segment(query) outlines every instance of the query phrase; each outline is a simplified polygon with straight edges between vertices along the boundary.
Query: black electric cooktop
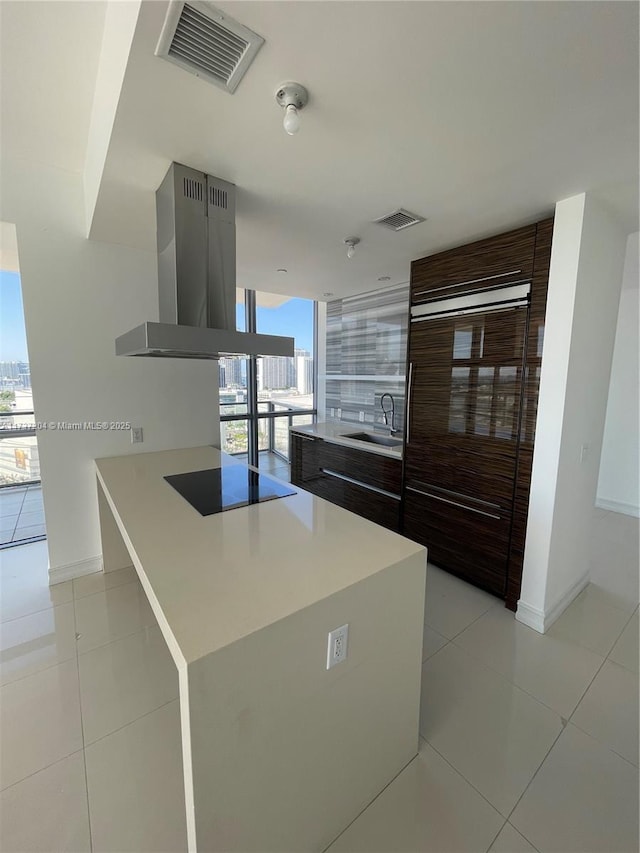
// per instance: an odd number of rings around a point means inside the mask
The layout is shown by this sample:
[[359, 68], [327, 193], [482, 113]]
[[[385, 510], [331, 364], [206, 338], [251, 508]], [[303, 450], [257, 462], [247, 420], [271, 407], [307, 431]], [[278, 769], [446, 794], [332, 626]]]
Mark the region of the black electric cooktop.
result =
[[209, 515], [249, 505], [296, 494], [295, 490], [263, 474], [256, 472], [244, 465], [236, 463], [217, 468], [166, 476], [165, 480], [203, 516]]

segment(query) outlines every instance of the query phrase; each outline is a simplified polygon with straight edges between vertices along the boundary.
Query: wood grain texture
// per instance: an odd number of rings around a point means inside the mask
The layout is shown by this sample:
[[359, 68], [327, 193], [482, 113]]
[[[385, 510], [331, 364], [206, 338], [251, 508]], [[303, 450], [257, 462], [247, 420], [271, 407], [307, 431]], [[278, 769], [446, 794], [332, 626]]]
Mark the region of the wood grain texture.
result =
[[322, 443], [320, 439], [302, 437], [291, 432], [290, 436], [291, 444], [291, 464], [290, 469], [291, 483], [309, 490], [308, 484], [320, 477], [320, 461], [319, 450]]
[[459, 493], [489, 501], [510, 512], [513, 498], [523, 357], [526, 331], [526, 309], [521, 308], [411, 324], [409, 359], [413, 366], [409, 430], [410, 440], [405, 449], [405, 480], [408, 487], [420, 482], [438, 485]]
[[[308, 440], [292, 433], [291, 482], [329, 501], [392, 530], [399, 531], [400, 500], [378, 493], [372, 489], [381, 489], [399, 497], [401, 493], [401, 461], [368, 452], [333, 444], [320, 439]], [[335, 475], [346, 476], [358, 481], [361, 485], [348, 482]]]
[[400, 459], [394, 459], [365, 451], [360, 451], [352, 448], [323, 441], [320, 450], [320, 466], [351, 477], [365, 484], [382, 489], [400, 497], [401, 491], [401, 482], [402, 464]]
[[403, 504], [402, 531], [404, 535], [427, 546], [429, 561], [470, 582], [500, 597], [504, 597], [511, 513], [493, 518], [488, 507], [484, 507], [488, 514], [480, 514], [478, 501], [467, 500], [467, 507], [457, 503], [452, 495], [442, 501], [442, 494], [434, 489], [431, 496], [406, 491]]
[[[514, 610], [520, 593], [535, 428], [553, 219], [548, 220], [413, 262], [410, 298], [413, 304], [523, 280], [532, 281], [530, 310], [512, 309], [503, 312], [414, 323], [410, 325], [408, 360], [413, 366], [408, 421], [409, 442], [405, 448], [402, 533], [428, 546], [432, 562], [506, 599], [506, 605]], [[432, 494], [431, 498], [412, 493], [411, 488]], [[484, 509], [490, 515], [473, 514], [472, 509]], [[477, 282], [490, 275], [499, 277]]]
[[527, 341], [525, 376], [517, 460], [516, 483], [514, 494], [513, 519], [507, 575], [506, 606], [515, 612], [520, 597], [534, 444], [541, 365], [542, 361], [547, 296], [553, 228], [553, 217], [537, 224], [528, 336]]
[[400, 501], [373, 491], [362, 486], [347, 482], [325, 474], [323, 478], [313, 483], [313, 493], [331, 502], [395, 532], [399, 531], [400, 515]]
[[[432, 299], [480, 289], [491, 288], [514, 281], [529, 280], [532, 274], [536, 229], [535, 224], [413, 261], [411, 265], [411, 304], [418, 304]], [[476, 281], [487, 277], [493, 277], [486, 281]]]

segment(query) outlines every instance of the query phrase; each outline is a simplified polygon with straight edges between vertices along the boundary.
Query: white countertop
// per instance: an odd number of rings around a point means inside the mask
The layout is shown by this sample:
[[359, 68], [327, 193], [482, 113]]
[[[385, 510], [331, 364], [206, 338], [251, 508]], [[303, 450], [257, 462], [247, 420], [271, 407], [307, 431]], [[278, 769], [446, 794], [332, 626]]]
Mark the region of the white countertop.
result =
[[[402, 445], [396, 448], [392, 448], [353, 439], [345, 438], [344, 434], [360, 432], [379, 435], [385, 434], [368, 428], [362, 429], [357, 425], [334, 421], [327, 421], [305, 426], [292, 426], [289, 431], [319, 438], [332, 443], [339, 444], [359, 450], [389, 457], [395, 459], [402, 460]], [[402, 436], [397, 436], [398, 440], [402, 440]]]
[[210, 446], [98, 459], [95, 464], [100, 483], [176, 663], [190, 663], [360, 581], [424, 549], [417, 544], [298, 488], [295, 495], [203, 517], [162, 477], [169, 475], [240, 463]]

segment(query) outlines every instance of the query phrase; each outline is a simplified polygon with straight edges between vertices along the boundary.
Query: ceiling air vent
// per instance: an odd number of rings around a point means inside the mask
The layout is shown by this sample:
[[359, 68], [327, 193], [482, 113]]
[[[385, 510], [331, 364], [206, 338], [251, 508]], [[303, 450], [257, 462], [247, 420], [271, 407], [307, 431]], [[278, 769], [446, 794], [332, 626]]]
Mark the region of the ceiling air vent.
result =
[[412, 213], [401, 208], [373, 222], [379, 224], [394, 231], [399, 231], [421, 222], [425, 221], [425, 218]]
[[193, 2], [171, 2], [155, 54], [161, 56], [193, 74], [207, 80], [230, 93], [234, 92], [264, 41], [260, 36], [224, 14], [210, 3], [193, 0]]

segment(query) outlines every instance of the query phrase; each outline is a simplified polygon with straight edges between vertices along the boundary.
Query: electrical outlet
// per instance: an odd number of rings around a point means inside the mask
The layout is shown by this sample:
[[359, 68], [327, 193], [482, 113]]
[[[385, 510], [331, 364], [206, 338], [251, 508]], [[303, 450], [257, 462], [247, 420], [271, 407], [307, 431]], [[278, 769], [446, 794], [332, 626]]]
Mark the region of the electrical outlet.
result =
[[131, 427], [131, 443], [143, 443], [143, 427]]
[[580, 462], [583, 463], [587, 460], [589, 453], [589, 444], [585, 443], [581, 445], [580, 456]]
[[330, 417], [333, 418], [334, 416], [334, 411], [335, 411], [333, 407], [331, 408], [330, 409]]
[[346, 659], [347, 655], [348, 637], [348, 624], [346, 624], [332, 631], [328, 635], [327, 664], [327, 670], [333, 667]]
[[364, 422], [365, 418], [364, 415], [364, 411], [360, 411], [359, 414], [359, 420], [360, 422]]

